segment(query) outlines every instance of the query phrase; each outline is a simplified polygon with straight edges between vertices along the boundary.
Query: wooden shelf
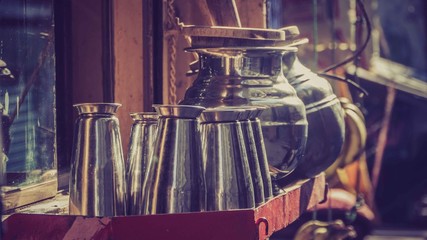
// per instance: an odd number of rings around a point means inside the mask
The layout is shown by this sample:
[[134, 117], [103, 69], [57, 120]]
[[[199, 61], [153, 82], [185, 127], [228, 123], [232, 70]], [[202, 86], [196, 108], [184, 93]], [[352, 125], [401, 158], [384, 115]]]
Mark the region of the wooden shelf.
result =
[[4, 239], [139, 239], [240, 239], [244, 240], [253, 239], [266, 239], [275, 232], [284, 228], [294, 221], [303, 213], [324, 199], [325, 189], [325, 177], [323, 173], [314, 178], [298, 182], [283, 189], [285, 193], [274, 198], [255, 209], [249, 209], [225, 211], [175, 214], [166, 214], [143, 216], [109, 217], [90, 217], [63, 215], [33, 214], [18, 213], [10, 216], [4, 222]]

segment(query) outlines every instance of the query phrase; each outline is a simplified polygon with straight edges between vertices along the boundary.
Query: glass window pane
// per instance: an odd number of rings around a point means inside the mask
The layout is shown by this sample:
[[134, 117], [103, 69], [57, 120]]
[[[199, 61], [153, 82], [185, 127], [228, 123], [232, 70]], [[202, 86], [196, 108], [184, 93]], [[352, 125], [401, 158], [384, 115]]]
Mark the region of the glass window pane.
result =
[[5, 154], [6, 184], [6, 192], [18, 188], [26, 187], [33, 184], [56, 178], [56, 147], [55, 96], [55, 69], [53, 4], [52, 0], [0, 0], [0, 103], [4, 106], [2, 119], [3, 141], [3, 150]]

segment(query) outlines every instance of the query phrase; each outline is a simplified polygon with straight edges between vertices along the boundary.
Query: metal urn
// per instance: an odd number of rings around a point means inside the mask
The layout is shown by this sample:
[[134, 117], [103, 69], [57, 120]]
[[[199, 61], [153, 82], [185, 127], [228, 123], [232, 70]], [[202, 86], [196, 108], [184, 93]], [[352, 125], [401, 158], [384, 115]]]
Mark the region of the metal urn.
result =
[[186, 92], [185, 97], [180, 104], [191, 105], [197, 105], [212, 108], [224, 106], [237, 106], [260, 105], [267, 107], [260, 116], [265, 146], [269, 163], [273, 172], [274, 181], [285, 177], [295, 169], [304, 153], [307, 136], [307, 122], [304, 104], [298, 97], [294, 88], [290, 85], [283, 72], [282, 57], [288, 52], [294, 49], [276, 45], [285, 44], [284, 32], [277, 30], [234, 28], [229, 27], [217, 28], [189, 27], [183, 31], [192, 37], [192, 47], [187, 51], [195, 51], [199, 56], [199, 68], [197, 77], [190, 88]]
[[326, 169], [336, 160], [340, 153], [344, 141], [345, 133], [344, 113], [339, 100], [334, 93], [330, 84], [327, 80], [319, 76], [303, 65], [298, 59], [296, 51], [289, 51], [283, 56], [284, 68], [284, 72], [286, 77], [295, 89], [299, 98], [305, 103], [308, 123], [308, 134], [306, 150], [304, 156], [299, 162], [294, 172], [285, 180], [290, 181], [305, 178], [313, 177]]

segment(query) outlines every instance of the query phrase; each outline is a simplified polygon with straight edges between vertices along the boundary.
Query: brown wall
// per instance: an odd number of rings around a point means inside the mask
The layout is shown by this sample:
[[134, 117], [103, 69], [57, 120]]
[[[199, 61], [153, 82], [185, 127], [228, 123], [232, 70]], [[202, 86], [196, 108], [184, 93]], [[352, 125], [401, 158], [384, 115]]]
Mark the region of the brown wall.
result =
[[96, 102], [103, 102], [103, 95], [102, 80], [103, 76], [102, 71], [102, 29], [101, 4], [102, 0], [91, 0], [89, 1], [71, 1], [71, 8], [72, 54], [72, 68], [73, 103]]
[[[71, 34], [72, 38], [71, 63], [72, 86], [73, 90], [72, 103], [115, 101], [123, 106], [118, 110], [123, 148], [126, 155], [132, 121], [128, 113], [143, 110], [143, 65], [142, 52], [143, 46], [142, 29], [142, 1], [138, 0], [91, 0], [87, 1], [71, 1]], [[109, 18], [112, 19], [112, 27], [105, 20], [105, 14], [110, 14]], [[106, 85], [109, 77], [113, 82], [110, 90]], [[114, 96], [108, 96], [110, 92]], [[111, 42], [106, 41], [107, 37]]]
[[143, 26], [142, 17], [142, 0], [114, 0], [113, 14], [114, 28], [114, 66], [115, 70], [114, 83], [114, 97], [115, 101], [121, 103], [122, 107], [118, 114], [121, 130], [123, 147], [126, 155], [132, 121], [129, 115], [130, 112], [134, 112], [143, 111], [143, 95], [145, 90], [143, 87], [143, 47], [144, 47], [142, 35]]

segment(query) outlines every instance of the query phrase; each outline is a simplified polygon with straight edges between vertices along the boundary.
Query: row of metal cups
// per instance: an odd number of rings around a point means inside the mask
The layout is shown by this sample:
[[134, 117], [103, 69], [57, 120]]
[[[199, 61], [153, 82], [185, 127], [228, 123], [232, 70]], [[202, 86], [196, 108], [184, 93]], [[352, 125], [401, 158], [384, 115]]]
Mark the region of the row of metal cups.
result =
[[134, 120], [129, 148], [127, 173], [125, 177], [118, 122], [114, 114], [120, 104], [83, 104], [75, 105], [79, 112], [79, 116], [76, 122], [70, 185], [70, 214], [96, 216], [133, 215], [228, 210], [233, 209], [252, 208], [260, 205], [273, 196], [271, 183], [259, 116], [263, 110], [262, 107], [223, 107], [211, 109], [196, 106], [176, 105], [153, 105], [157, 113], [135, 113], [131, 115]]

